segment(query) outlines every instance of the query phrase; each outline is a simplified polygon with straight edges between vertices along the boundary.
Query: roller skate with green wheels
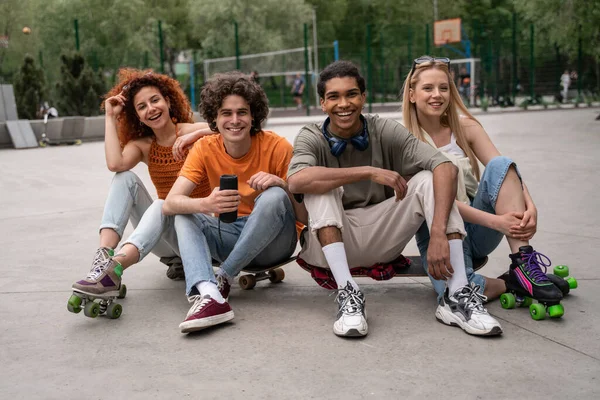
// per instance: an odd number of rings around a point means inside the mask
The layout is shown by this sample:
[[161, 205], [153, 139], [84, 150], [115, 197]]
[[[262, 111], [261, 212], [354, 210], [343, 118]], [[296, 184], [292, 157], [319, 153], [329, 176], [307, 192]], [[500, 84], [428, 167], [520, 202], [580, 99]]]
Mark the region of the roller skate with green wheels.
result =
[[[541, 320], [545, 318], [547, 313], [551, 318], [558, 318], [564, 316], [564, 308], [560, 303], [563, 297], [562, 291], [548, 277], [544, 272], [550, 264], [550, 260], [544, 255], [533, 250], [532, 246], [522, 246], [517, 253], [509, 255], [512, 261], [508, 272], [500, 277], [506, 281], [507, 292], [500, 296], [501, 306], [506, 309], [512, 309], [516, 306], [529, 307], [531, 317], [535, 320]], [[533, 303], [532, 299], [536, 299], [539, 303]]]
[[99, 315], [105, 315], [112, 319], [119, 318], [122, 312], [122, 306], [114, 301], [118, 298], [121, 299], [126, 297], [126, 286], [121, 282], [121, 278], [123, 271], [123, 266], [113, 259], [114, 251], [108, 248], [99, 248], [94, 258], [91, 269], [85, 279], [78, 281], [72, 285], [73, 293], [69, 299], [67, 305], [68, 312], [79, 313], [82, 309], [87, 317], [95, 318]]
[[[576, 279], [568, 275], [570, 274], [569, 267], [565, 265], [558, 265], [553, 268], [554, 275], [558, 278], [562, 280], [562, 282], [566, 282], [566, 287], [564, 283], [562, 283], [561, 289], [564, 295], [569, 294], [570, 290], [578, 288], [578, 283]], [[549, 276], [552, 274], [548, 274]]]

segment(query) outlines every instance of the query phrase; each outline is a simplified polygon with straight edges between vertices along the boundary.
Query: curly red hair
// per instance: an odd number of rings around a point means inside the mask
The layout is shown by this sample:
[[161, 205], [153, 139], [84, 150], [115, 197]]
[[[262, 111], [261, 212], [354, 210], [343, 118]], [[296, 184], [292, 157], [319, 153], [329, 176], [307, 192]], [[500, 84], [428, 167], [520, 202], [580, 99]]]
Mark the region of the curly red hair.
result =
[[121, 68], [118, 73], [118, 82], [104, 97], [101, 108], [104, 109], [104, 104], [107, 98], [111, 97], [123, 92], [127, 100], [123, 111], [117, 121], [117, 130], [120, 141], [123, 146], [132, 140], [140, 137], [153, 136], [154, 134], [151, 128], [140, 122], [132, 101], [136, 94], [144, 87], [152, 86], [157, 88], [165, 99], [168, 99], [170, 103], [170, 108], [169, 112], [170, 116], [175, 123], [193, 123], [193, 115], [190, 103], [181, 88], [179, 82], [168, 76], [155, 73], [151, 70], [141, 70], [129, 68]]

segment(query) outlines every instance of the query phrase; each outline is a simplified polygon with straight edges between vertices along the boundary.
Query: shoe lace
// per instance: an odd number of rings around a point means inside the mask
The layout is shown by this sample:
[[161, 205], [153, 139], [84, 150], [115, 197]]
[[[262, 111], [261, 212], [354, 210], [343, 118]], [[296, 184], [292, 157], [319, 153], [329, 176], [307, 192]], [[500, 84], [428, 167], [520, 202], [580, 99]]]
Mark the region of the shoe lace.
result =
[[86, 278], [86, 279], [95, 280], [104, 272], [109, 264], [111, 259], [107, 251], [103, 249], [99, 249], [96, 254], [93, 261], [91, 269]]
[[487, 312], [483, 304], [487, 297], [479, 293], [480, 287], [479, 285], [470, 285], [464, 287], [456, 296], [457, 300], [460, 302], [461, 299], [465, 299], [464, 302], [466, 308], [470, 310], [474, 310], [480, 312]]
[[339, 304], [339, 308], [347, 315], [356, 315], [364, 313], [364, 298], [360, 292], [353, 289], [343, 288], [342, 289], [338, 289], [335, 301]]
[[196, 313], [211, 301], [210, 297], [203, 297], [199, 295], [194, 295], [189, 297], [188, 298], [188, 302], [193, 304], [188, 313], [188, 316]]
[[[548, 257], [541, 253], [534, 251], [531, 253], [523, 253], [522, 258], [525, 262], [525, 268], [528, 274], [533, 280], [534, 282], [539, 283], [548, 282], [549, 280], [546, 275], [547, 267], [551, 266], [551, 261]], [[540, 268], [543, 267], [544, 271]]]

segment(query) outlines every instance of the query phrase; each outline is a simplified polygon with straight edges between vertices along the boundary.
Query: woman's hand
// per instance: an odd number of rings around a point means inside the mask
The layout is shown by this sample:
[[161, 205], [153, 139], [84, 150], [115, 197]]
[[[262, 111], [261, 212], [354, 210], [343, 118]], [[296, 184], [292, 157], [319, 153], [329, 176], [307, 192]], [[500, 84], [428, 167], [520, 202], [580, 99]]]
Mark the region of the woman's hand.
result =
[[185, 159], [190, 149], [193, 145], [197, 139], [194, 135], [185, 135], [177, 138], [174, 143], [172, 149], [174, 157], [176, 161], [180, 161]]
[[105, 102], [105, 106], [106, 116], [113, 118], [117, 116], [123, 111], [125, 104], [126, 99], [122, 92], [114, 96], [108, 98]]
[[523, 213], [523, 217], [518, 225], [516, 224], [510, 228], [510, 236], [523, 241], [528, 241], [532, 239], [537, 230], [537, 210], [535, 206], [531, 206]]
[[520, 225], [522, 221], [524, 213], [514, 212], [509, 212], [509, 213], [498, 215], [496, 215], [495, 222], [493, 229], [494, 229], [500, 232], [504, 235], [510, 237], [516, 237], [512, 234], [511, 230], [515, 227]]

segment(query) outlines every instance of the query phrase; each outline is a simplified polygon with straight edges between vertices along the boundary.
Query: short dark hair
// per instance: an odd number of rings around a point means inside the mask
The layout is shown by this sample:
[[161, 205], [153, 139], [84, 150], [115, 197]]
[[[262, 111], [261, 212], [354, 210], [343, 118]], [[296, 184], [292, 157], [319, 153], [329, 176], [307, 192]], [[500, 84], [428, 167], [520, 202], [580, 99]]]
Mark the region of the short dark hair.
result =
[[361, 94], [365, 92], [366, 87], [364, 78], [360, 74], [359, 70], [352, 62], [340, 60], [334, 62], [326, 67], [320, 74], [317, 86], [317, 90], [320, 98], [324, 98], [325, 94], [327, 80], [328, 81], [334, 78], [352, 77], [356, 79]]
[[200, 95], [201, 99], [200, 109], [203, 117], [208, 123], [211, 130], [217, 132], [216, 122], [216, 118], [225, 98], [231, 95], [237, 95], [245, 99], [250, 107], [250, 112], [253, 119], [251, 130], [251, 136], [261, 131], [261, 123], [267, 118], [269, 112], [268, 101], [267, 97], [262, 87], [246, 75], [239, 72], [229, 72], [214, 75], [204, 86]]

